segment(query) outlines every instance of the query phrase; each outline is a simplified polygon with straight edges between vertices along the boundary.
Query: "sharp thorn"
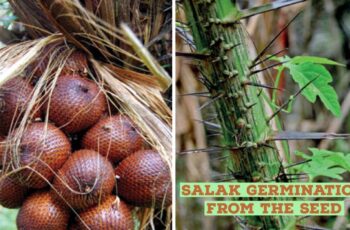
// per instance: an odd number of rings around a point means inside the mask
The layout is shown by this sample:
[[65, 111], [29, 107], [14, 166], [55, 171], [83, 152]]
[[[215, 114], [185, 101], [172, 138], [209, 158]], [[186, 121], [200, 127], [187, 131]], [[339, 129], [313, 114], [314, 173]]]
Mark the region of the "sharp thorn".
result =
[[194, 119], [195, 121], [200, 122], [209, 127], [212, 128], [219, 130], [221, 130], [221, 126], [217, 124], [210, 122], [202, 120]]
[[193, 40], [192, 36], [183, 28], [181, 28], [177, 26], [176, 29], [177, 34], [191, 47], [191, 49], [195, 50], [196, 48], [196, 47]]
[[290, 168], [298, 165], [304, 164], [312, 161], [311, 160], [310, 158], [309, 160], [298, 162], [284, 167], [284, 169]]
[[199, 107], [199, 110], [201, 110], [205, 108], [213, 103], [224, 96], [224, 94], [220, 94], [216, 96], [212, 99], [207, 101], [202, 105]]
[[256, 63], [265, 53], [275, 41], [289, 26], [301, 13], [301, 12], [297, 13], [282, 29], [267, 45], [258, 55], [253, 61], [252, 63]]
[[202, 76], [203, 77], [198, 77], [198, 80], [204, 85], [208, 88], [214, 88], [215, 86], [208, 80], [204, 77]]
[[280, 91], [284, 91], [284, 89], [279, 88], [267, 85], [266, 85], [259, 83], [247, 81], [248, 82], [244, 82], [243, 85], [247, 85], [251, 86], [264, 88], [269, 89], [277, 90]]
[[307, 179], [310, 177], [299, 177], [295, 178], [289, 178], [290, 183], [291, 182], [296, 181], [303, 179]]
[[247, 76], [251, 76], [260, 72], [265, 71], [269, 69], [283, 64], [287, 62], [288, 61], [283, 61], [285, 62], [281, 62], [275, 63], [262, 69], [251, 71], [249, 75]]
[[241, 11], [242, 16], [241, 19], [264, 13], [275, 10], [285, 7], [295, 4], [300, 3], [305, 1], [307, 0], [278, 0], [270, 3], [265, 4], [247, 9]]
[[289, 182], [295, 180], [303, 179], [304, 178], [308, 178], [308, 177], [306, 173], [294, 174], [288, 174], [282, 173], [277, 176], [276, 176], [274, 180], [270, 180], [272, 181], [281, 182]]
[[249, 109], [253, 107], [259, 103], [256, 102], [254, 103], [253, 103], [247, 106], [246, 108]]
[[212, 154], [216, 153], [220, 153], [224, 150], [228, 150], [232, 149], [228, 147], [214, 146], [215, 147], [203, 148], [199, 149], [195, 149], [187, 150], [180, 152], [176, 153], [179, 155], [186, 155], [190, 154], [206, 152]]
[[288, 50], [288, 48], [285, 48], [281, 50], [271, 55], [270, 55], [264, 59], [250, 66], [249, 69], [251, 69], [258, 65], [259, 65], [272, 58], [275, 57], [281, 53]]
[[291, 176], [300, 176], [309, 175], [306, 173], [293, 173], [295, 174], [291, 173], [290, 174], [286, 174], [284, 175]]
[[201, 84], [204, 84], [208, 89], [212, 89], [215, 88], [215, 85], [211, 82], [205, 77], [206, 75], [203, 71], [199, 69], [199, 71], [202, 77], [197, 78], [203, 83]]
[[304, 89], [305, 89], [319, 77], [321, 75], [317, 75], [315, 78], [310, 81], [305, 85], [296, 93], [295, 92], [295, 96], [294, 94], [293, 97], [297, 97], [300, 93], [301, 94]]
[[194, 92], [196, 93], [191, 93], [181, 94], [178, 96], [193, 96], [206, 97], [210, 97], [210, 92]]
[[208, 54], [193, 53], [183, 52], [176, 52], [176, 56], [181, 57], [191, 58], [199, 60], [205, 60], [209, 58], [211, 56]]
[[284, 103], [273, 113], [267, 121], [268, 124], [277, 114], [278, 114], [286, 107], [287, 107], [292, 100], [296, 97], [305, 89], [313, 82], [319, 77], [319, 75], [310, 81], [297, 92]]
[[217, 133], [215, 134], [211, 134], [205, 135], [209, 138], [214, 137], [222, 136], [222, 133]]
[[214, 158], [211, 160], [218, 161], [224, 160], [230, 157], [229, 156], [229, 155], [225, 155], [227, 156], [216, 157], [218, 158]]
[[235, 44], [232, 44], [224, 46], [224, 50], [228, 51], [231, 50], [232, 50], [237, 47], [243, 44], [241, 43], [236, 43], [238, 44], [233, 45]]

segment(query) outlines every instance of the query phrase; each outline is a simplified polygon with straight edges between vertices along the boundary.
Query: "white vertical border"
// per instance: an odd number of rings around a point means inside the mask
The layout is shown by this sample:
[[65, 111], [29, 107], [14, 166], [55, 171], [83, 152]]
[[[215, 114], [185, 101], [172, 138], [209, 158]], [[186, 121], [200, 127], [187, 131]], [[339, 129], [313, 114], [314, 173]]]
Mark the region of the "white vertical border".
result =
[[176, 228], [176, 27], [175, 29], [176, 23], [176, 0], [172, 0], [172, 155], [173, 159], [172, 164], [173, 169], [172, 172], [172, 190], [173, 188], [172, 195], [172, 229], [175, 230]]

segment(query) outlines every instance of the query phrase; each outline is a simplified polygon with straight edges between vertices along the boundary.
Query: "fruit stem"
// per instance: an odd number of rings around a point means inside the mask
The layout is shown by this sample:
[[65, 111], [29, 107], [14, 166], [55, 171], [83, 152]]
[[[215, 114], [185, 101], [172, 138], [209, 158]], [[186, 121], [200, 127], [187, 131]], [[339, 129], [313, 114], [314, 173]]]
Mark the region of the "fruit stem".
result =
[[[216, 98], [213, 102], [217, 112], [225, 147], [236, 150], [229, 151], [230, 157], [226, 166], [233, 171], [245, 176], [237, 180], [243, 182], [255, 182], [274, 181], [281, 171], [281, 165], [278, 152], [274, 142], [266, 141], [265, 137], [271, 132], [271, 128], [267, 125], [266, 118], [268, 113], [264, 99], [261, 95], [263, 89], [245, 84], [248, 80], [253, 83], [258, 84], [257, 76], [251, 68], [252, 62], [248, 54], [248, 46], [246, 40], [246, 33], [239, 20], [239, 12], [232, 0], [184, 0], [184, 8], [192, 33], [197, 53], [205, 53], [210, 55], [208, 59], [199, 61], [198, 65], [205, 80], [205, 84], [209, 91], [212, 99]], [[283, 229], [288, 218], [286, 217], [262, 216], [246, 217], [248, 227], [252, 226], [264, 229]], [[237, 20], [224, 21], [228, 14], [237, 16]], [[215, 95], [224, 95], [218, 99]]]

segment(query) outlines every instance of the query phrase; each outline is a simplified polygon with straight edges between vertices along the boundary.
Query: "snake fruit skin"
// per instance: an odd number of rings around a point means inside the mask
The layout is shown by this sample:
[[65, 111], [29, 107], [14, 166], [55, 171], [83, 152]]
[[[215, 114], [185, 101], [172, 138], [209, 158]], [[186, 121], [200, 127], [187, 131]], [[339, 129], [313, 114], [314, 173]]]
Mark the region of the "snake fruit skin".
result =
[[115, 196], [110, 195], [103, 202], [98, 205], [85, 210], [79, 213], [80, 219], [76, 217], [74, 223], [70, 229], [73, 230], [80, 230], [85, 229], [98, 230], [102, 229], [107, 230], [116, 230], [114, 229], [123, 230], [130, 230], [134, 229], [132, 214], [130, 209], [128, 205], [122, 201], [117, 201]]
[[83, 139], [82, 144], [83, 148], [88, 149], [92, 149], [98, 152], [104, 156], [108, 156], [108, 159], [114, 162], [119, 162], [131, 154], [141, 149], [143, 145], [143, 139], [139, 132], [130, 118], [125, 115], [115, 115], [101, 120], [88, 131], [85, 135]]
[[[29, 66], [27, 70], [28, 74], [33, 73], [33, 75], [37, 77], [41, 77], [44, 73], [48, 66], [50, 58], [54, 60], [58, 58], [64, 47], [56, 49], [58, 47], [53, 45], [49, 45], [44, 48], [43, 55], [36, 60]], [[67, 59], [60, 73], [62, 75], [69, 74], [73, 74], [86, 75], [88, 68], [88, 64], [86, 55], [80, 51], [74, 51]], [[55, 53], [53, 52], [55, 49]]]
[[56, 126], [61, 128], [68, 133], [76, 133], [81, 131], [87, 129], [97, 123], [107, 108], [107, 104], [105, 96], [96, 83], [86, 78], [76, 75], [61, 75], [58, 79], [55, 87], [53, 91], [49, 105], [46, 105], [45, 112], [47, 107], [49, 107], [49, 119], [56, 124]]
[[30, 166], [27, 168], [23, 168], [17, 173], [15, 173], [15, 178], [23, 185], [33, 188], [43, 188], [49, 184], [44, 180], [52, 181], [56, 172], [61, 168], [71, 154], [71, 145], [68, 139], [63, 132], [53, 125], [42, 122], [31, 124], [24, 130], [18, 150], [19, 167], [23, 167]]
[[95, 205], [104, 200], [105, 197], [111, 194], [115, 185], [115, 178], [113, 168], [110, 162], [104, 157], [95, 151], [89, 150], [80, 150], [73, 153], [71, 157], [67, 161], [59, 171], [54, 181], [54, 187], [63, 198], [75, 209], [82, 209], [94, 206]]
[[158, 152], [151, 150], [141, 150], [124, 159], [117, 167], [115, 171], [117, 178], [117, 192], [120, 197], [129, 203], [137, 206], [148, 207], [166, 207], [171, 205], [172, 193], [171, 176], [168, 164], [162, 159]]
[[[13, 130], [19, 123], [23, 117], [23, 113], [28, 103], [33, 92], [33, 87], [30, 82], [20, 77], [16, 77], [10, 80], [9, 80], [3, 84], [0, 88], [0, 134], [7, 135], [11, 129]], [[34, 118], [40, 117], [41, 113], [40, 109], [36, 108], [33, 117]]]
[[17, 219], [17, 226], [19, 230], [37, 230], [41, 229], [54, 230], [62, 230], [67, 229], [69, 221], [70, 213], [69, 208], [63, 204], [59, 202], [52, 196], [50, 192], [46, 191], [41, 191], [33, 194], [26, 199], [18, 214]]
[[17, 208], [21, 206], [28, 192], [28, 188], [22, 186], [17, 183], [11, 178], [7, 176], [2, 176], [0, 180], [0, 205], [7, 208]]

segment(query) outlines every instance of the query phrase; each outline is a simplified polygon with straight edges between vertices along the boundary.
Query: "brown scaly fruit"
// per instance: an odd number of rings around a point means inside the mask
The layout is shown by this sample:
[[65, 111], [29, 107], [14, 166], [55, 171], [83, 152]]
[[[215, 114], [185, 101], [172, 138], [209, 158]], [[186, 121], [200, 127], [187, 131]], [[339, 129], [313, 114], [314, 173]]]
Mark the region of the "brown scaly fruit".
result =
[[[16, 153], [19, 163], [19, 168], [30, 166], [27, 168], [23, 168], [17, 173], [15, 173], [15, 178], [23, 185], [33, 188], [42, 188], [48, 185], [46, 181], [40, 176], [43, 176], [46, 180], [51, 181], [53, 180], [55, 172], [65, 163], [71, 153], [71, 145], [68, 139], [63, 132], [53, 125], [42, 122], [30, 124], [23, 132], [18, 149], [18, 153]], [[9, 157], [13, 159], [13, 156]]]
[[[27, 70], [28, 74], [33, 73], [33, 75], [37, 77], [41, 77], [44, 73], [49, 63], [50, 57], [54, 60], [62, 51], [64, 47], [56, 45], [49, 45], [45, 47], [43, 51], [43, 55], [36, 60], [29, 66]], [[60, 75], [72, 74], [87, 75], [88, 69], [88, 64], [86, 55], [82, 52], [77, 50], [78, 51], [73, 51], [71, 55], [67, 58], [63, 68], [62, 69]]]
[[54, 122], [56, 126], [60, 127], [65, 131], [69, 133], [76, 133], [86, 129], [96, 124], [105, 111], [107, 107], [106, 97], [105, 96], [96, 83], [86, 78], [76, 75], [61, 75], [58, 79], [52, 94], [50, 104], [45, 106], [45, 111], [47, 111], [47, 107], [49, 107], [49, 119]]
[[168, 164], [162, 159], [158, 152], [151, 150], [141, 150], [124, 159], [117, 167], [115, 171], [117, 178], [117, 194], [128, 203], [138, 206], [149, 207], [166, 207], [171, 205], [172, 193], [171, 177]]
[[86, 55], [83, 52], [79, 51], [74, 51], [69, 57], [66, 62], [64, 67], [61, 72], [61, 74], [78, 74], [83, 76], [87, 75], [88, 71], [88, 64]]
[[14, 181], [15, 180], [7, 176], [2, 176], [0, 179], [0, 205], [7, 208], [17, 208], [21, 206], [28, 192], [28, 188], [20, 185]]
[[104, 156], [108, 156], [108, 159], [114, 162], [118, 162], [122, 160], [126, 157], [135, 152], [141, 149], [143, 145], [143, 139], [139, 132], [130, 118], [124, 115], [115, 115], [101, 120], [89, 130], [87, 132], [83, 138], [82, 144], [83, 148], [88, 149], [92, 149], [98, 152]]
[[36, 230], [43, 229], [56, 230], [60, 230], [67, 229], [69, 221], [70, 214], [68, 206], [64, 205], [54, 198], [50, 192], [46, 191], [41, 191], [33, 194], [26, 199], [18, 214], [17, 219], [17, 228], [20, 230]]
[[[9, 80], [3, 84], [0, 88], [0, 134], [7, 135], [11, 128], [14, 129], [22, 119], [24, 110], [30, 99], [31, 95], [33, 91], [33, 86], [29, 82], [29, 81], [24, 79], [20, 77], [16, 77]], [[36, 109], [36, 111], [33, 116], [33, 118], [40, 117], [41, 113], [40, 109]]]
[[72, 230], [77, 230], [88, 229], [93, 230], [108, 229], [112, 230], [116, 229], [121, 230], [130, 230], [134, 229], [132, 214], [129, 206], [125, 203], [117, 198], [116, 196], [110, 195], [103, 202], [98, 205], [85, 210], [79, 213], [80, 218], [76, 217], [73, 223], [70, 228]]
[[107, 159], [95, 151], [89, 150], [80, 150], [73, 153], [71, 157], [67, 161], [59, 171], [54, 181], [54, 187], [57, 191], [59, 196], [69, 203], [74, 209], [84, 209], [95, 205], [102, 201], [106, 196], [111, 194], [115, 185], [115, 178], [112, 165]]

